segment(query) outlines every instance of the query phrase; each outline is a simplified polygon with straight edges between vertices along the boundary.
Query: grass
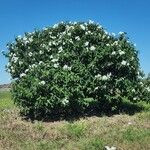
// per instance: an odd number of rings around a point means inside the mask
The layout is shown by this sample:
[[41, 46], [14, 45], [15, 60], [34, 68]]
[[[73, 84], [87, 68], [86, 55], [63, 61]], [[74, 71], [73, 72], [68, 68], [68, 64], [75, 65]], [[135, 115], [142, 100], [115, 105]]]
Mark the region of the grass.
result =
[[10, 92], [6, 91], [0, 91], [0, 111], [1, 109], [10, 108], [14, 106], [12, 99], [11, 101], [11, 96]]
[[150, 150], [150, 115], [149, 106], [145, 106], [147, 111], [140, 112], [133, 115], [122, 114], [109, 117], [105, 116], [101, 117], [96, 117], [96, 116], [81, 118], [77, 120], [71, 121], [62, 121], [46, 122], [36, 121], [32, 122], [29, 120], [23, 120], [19, 115], [19, 111], [14, 105], [11, 99], [11, 96], [9, 92], [0, 92], [0, 150], [62, 150], [103, 150], [106, 145], [110, 147], [115, 146], [119, 150]]

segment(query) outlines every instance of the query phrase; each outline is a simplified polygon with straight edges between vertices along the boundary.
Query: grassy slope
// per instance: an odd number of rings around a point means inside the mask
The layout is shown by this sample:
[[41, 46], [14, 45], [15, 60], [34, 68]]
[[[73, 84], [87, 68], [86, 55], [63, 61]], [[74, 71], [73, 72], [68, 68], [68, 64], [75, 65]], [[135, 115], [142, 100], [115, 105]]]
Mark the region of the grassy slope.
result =
[[150, 150], [150, 112], [144, 112], [138, 113], [132, 116], [126, 115], [116, 115], [112, 117], [90, 117], [82, 118], [78, 120], [72, 122], [66, 121], [44, 122], [36, 121], [33, 124], [29, 121], [22, 120], [19, 116], [17, 108], [13, 104], [11, 100], [9, 92], [0, 92], [0, 150], [53, 150], [99, 150], [103, 150], [105, 145], [112, 146], [116, 146], [118, 150]]
[[0, 91], [0, 110], [7, 108], [8, 110], [8, 108], [12, 108], [14, 105], [13, 106], [13, 101], [11, 99], [11, 95], [9, 91]]

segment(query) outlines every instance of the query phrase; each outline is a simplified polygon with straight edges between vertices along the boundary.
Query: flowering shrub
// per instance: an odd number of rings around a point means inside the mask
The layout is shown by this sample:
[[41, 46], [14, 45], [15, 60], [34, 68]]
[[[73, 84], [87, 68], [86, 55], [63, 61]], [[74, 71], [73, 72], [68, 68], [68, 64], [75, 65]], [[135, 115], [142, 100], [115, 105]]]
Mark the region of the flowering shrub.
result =
[[141, 78], [143, 79], [140, 78], [136, 88], [137, 89], [133, 90], [134, 94], [135, 94], [133, 100], [141, 99], [142, 100], [146, 101], [148, 104], [150, 101], [150, 74], [146, 77]]
[[14, 80], [13, 87], [13, 96], [16, 103], [22, 107], [22, 111], [26, 114], [29, 114], [35, 116], [39, 116], [57, 114], [65, 114], [80, 113], [89, 110], [97, 109], [100, 112], [111, 112], [119, 109], [122, 102], [122, 97], [126, 97], [133, 101], [135, 95], [134, 90], [137, 85], [139, 73], [139, 61], [137, 55], [137, 51], [132, 43], [128, 41], [125, 33], [121, 32], [117, 35], [108, 33], [104, 28], [90, 21], [86, 23], [62, 23], [57, 24], [52, 27], [45, 28], [40, 31], [37, 30], [31, 33], [27, 33], [22, 37], [20, 36], [16, 37], [15, 42], [10, 43], [8, 46], [9, 51], [7, 55], [9, 59], [9, 63], [7, 67]]

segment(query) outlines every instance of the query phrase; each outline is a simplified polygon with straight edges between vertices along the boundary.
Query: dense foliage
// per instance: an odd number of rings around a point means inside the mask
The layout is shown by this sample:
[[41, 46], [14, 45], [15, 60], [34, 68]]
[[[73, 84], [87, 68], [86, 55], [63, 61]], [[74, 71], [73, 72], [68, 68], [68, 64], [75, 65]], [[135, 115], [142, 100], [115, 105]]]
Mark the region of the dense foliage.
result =
[[78, 22], [80, 23], [61, 23], [57, 24], [52, 27], [45, 28], [42, 30], [37, 30], [31, 33], [25, 33], [24, 37], [18, 36], [15, 40], [15, 42], [8, 44], [9, 51], [7, 55], [9, 59], [9, 63], [7, 67], [14, 80], [13, 87], [13, 96], [16, 103], [22, 107], [22, 111], [26, 114], [29, 114], [35, 116], [39, 116], [57, 114], [71, 114], [84, 112], [88, 110], [92, 111], [96, 109], [99, 113], [104, 112], [120, 111], [123, 99], [126, 98], [133, 102], [136, 102], [141, 99], [138, 95], [140, 85], [139, 78], [140, 75], [138, 55], [136, 48], [128, 39], [125, 33], [121, 32], [117, 35], [108, 33], [104, 28], [90, 21], [86, 23]]

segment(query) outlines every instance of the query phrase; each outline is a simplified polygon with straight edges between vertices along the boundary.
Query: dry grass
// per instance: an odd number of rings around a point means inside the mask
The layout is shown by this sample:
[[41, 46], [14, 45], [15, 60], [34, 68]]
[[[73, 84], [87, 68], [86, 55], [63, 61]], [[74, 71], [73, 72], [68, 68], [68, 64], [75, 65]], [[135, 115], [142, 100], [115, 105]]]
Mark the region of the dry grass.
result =
[[[117, 150], [150, 150], [150, 112], [144, 112], [138, 113], [132, 116], [124, 114], [120, 115], [116, 115], [111, 117], [103, 116], [105, 117], [95, 117], [97, 116], [82, 118], [73, 122], [65, 121], [44, 122], [38, 121], [33, 122], [24, 120], [19, 116], [19, 112], [13, 104], [7, 106], [0, 107], [0, 150], [103, 150], [105, 145], [117, 147]], [[0, 105], [5, 101], [10, 100], [8, 97], [6, 99], [1, 97], [0, 100]]]

